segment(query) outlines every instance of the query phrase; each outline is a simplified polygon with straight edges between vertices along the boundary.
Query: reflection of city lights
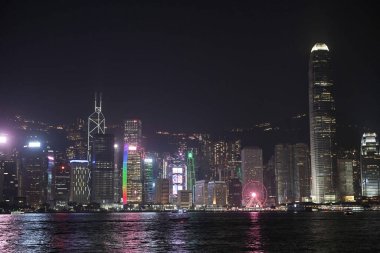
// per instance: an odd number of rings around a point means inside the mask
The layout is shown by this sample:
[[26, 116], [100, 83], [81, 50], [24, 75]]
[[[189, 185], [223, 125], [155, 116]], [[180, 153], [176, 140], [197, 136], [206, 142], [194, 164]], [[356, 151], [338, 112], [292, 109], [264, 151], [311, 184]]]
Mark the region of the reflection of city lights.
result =
[[251, 195], [254, 199], [256, 197], [256, 193], [254, 192], [253, 191]]

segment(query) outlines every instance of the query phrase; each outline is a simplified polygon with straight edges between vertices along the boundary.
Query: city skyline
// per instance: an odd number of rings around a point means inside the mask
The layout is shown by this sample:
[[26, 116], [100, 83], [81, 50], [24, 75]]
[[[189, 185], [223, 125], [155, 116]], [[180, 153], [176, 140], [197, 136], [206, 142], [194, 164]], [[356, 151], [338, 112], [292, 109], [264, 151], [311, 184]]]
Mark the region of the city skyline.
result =
[[[57, 8], [48, 4], [39, 9], [32, 4], [23, 6], [10, 2], [2, 5], [3, 30], [0, 43], [4, 49], [0, 69], [0, 87], [7, 87], [7, 94], [0, 102], [3, 112], [9, 115], [21, 113], [30, 118], [46, 121], [69, 123], [77, 117], [86, 118], [92, 109], [91, 104], [94, 91], [104, 92], [104, 112], [109, 122], [116, 123], [126, 118], [140, 118], [148, 130], [191, 131], [207, 131], [214, 128], [245, 127], [260, 122], [280, 120], [295, 114], [307, 112], [307, 65], [309, 49], [318, 41], [328, 44], [332, 55], [333, 78], [336, 88], [337, 119], [351, 124], [360, 123], [378, 132], [379, 126], [379, 111], [379, 99], [375, 96], [379, 81], [375, 71], [378, 67], [377, 59], [378, 45], [374, 43], [376, 16], [370, 5], [361, 7], [361, 13], [356, 6], [346, 5], [343, 13], [335, 2], [327, 5], [312, 3], [281, 3], [272, 7], [263, 3], [256, 6], [225, 3], [217, 5], [191, 3], [160, 7], [152, 3], [142, 6], [138, 4], [103, 4], [101, 9], [85, 4], [63, 4]], [[85, 10], [92, 14], [87, 21], [79, 14]], [[61, 22], [67, 13], [75, 13], [65, 22]], [[24, 33], [28, 34], [28, 44], [19, 36]], [[44, 33], [51, 33], [60, 40], [46, 37]], [[313, 21], [307, 27], [303, 21]], [[29, 15], [23, 15], [26, 11], [32, 10]], [[176, 24], [170, 22], [176, 19], [180, 21]]]

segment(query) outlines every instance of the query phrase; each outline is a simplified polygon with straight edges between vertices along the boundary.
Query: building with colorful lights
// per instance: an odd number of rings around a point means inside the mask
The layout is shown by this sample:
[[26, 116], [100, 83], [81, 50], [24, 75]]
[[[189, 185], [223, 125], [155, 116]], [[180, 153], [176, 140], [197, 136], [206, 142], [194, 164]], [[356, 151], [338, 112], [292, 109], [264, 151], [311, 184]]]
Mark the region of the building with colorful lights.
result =
[[153, 158], [150, 157], [152, 156], [147, 156], [144, 158], [143, 173], [143, 203], [146, 204], [153, 204], [153, 162], [154, 164]]
[[140, 120], [134, 119], [129, 120], [124, 120], [124, 148], [123, 157], [122, 180], [123, 204], [136, 204], [138, 205], [142, 203], [143, 199], [142, 166], [142, 157], [143, 153], [142, 142], [142, 124]]

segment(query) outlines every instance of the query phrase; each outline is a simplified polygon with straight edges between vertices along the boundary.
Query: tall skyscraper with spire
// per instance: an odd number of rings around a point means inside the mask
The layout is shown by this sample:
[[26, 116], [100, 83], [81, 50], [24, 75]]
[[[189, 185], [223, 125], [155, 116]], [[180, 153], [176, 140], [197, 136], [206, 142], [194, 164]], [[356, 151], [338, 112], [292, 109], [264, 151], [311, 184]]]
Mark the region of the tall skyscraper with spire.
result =
[[87, 154], [87, 158], [89, 162], [91, 159], [92, 144], [93, 140], [95, 134], [105, 134], [105, 118], [102, 112], [102, 93], [99, 94], [99, 105], [97, 102], [97, 93], [95, 93], [94, 106], [95, 104], [95, 110], [88, 118], [88, 141], [87, 150], [88, 148]]
[[316, 43], [313, 47], [311, 51], [309, 66], [309, 108], [310, 130], [310, 142], [311, 164], [312, 177], [311, 196], [313, 201], [317, 203], [335, 202], [336, 198], [336, 148], [335, 138], [336, 130], [335, 107], [335, 103], [333, 95], [333, 83], [331, 79], [330, 56], [329, 49], [326, 44], [320, 43]]

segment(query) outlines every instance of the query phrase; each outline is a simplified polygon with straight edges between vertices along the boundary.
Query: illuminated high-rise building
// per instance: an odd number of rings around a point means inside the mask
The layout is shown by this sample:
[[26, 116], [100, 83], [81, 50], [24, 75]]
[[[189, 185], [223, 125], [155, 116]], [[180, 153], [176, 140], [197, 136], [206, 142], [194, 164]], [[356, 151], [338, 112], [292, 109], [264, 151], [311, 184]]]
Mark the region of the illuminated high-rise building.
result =
[[141, 120], [135, 119], [124, 120], [124, 142], [137, 147], [142, 147], [142, 124]]
[[223, 181], [211, 181], [209, 182], [208, 183], [208, 187], [207, 191], [208, 195], [208, 201], [207, 205], [213, 207], [225, 207], [227, 204], [227, 186], [225, 182]]
[[15, 202], [18, 195], [18, 184], [17, 171], [16, 162], [12, 159], [10, 158], [0, 157], [0, 202], [5, 202], [9, 204], [9, 205], [13, 205]]
[[231, 207], [241, 207], [242, 203], [242, 185], [239, 179], [238, 178], [234, 178], [229, 180], [228, 181], [228, 205]]
[[87, 135], [88, 133], [87, 140], [87, 151], [88, 149], [87, 156], [87, 160], [91, 161], [91, 156], [93, 139], [95, 134], [105, 134], [105, 118], [102, 112], [102, 95], [100, 92], [99, 99], [99, 105], [97, 102], [97, 94], [95, 93], [95, 101], [94, 107], [95, 111], [88, 117], [88, 126]]
[[296, 169], [297, 172], [298, 170], [299, 186], [299, 193], [300, 201], [307, 202], [311, 200], [310, 198], [311, 194], [311, 176], [310, 157], [309, 148], [307, 144], [303, 143], [296, 143], [293, 148], [294, 148], [294, 165]]
[[191, 150], [187, 152], [187, 190], [192, 191], [194, 191], [193, 190], [195, 183], [195, 161], [194, 152]]
[[69, 166], [62, 164], [55, 167], [53, 171], [53, 194], [55, 202], [55, 205], [57, 209], [61, 209], [67, 207], [68, 205], [70, 194], [70, 174], [71, 170], [70, 166]]
[[136, 119], [130, 120], [124, 120], [124, 153], [123, 158], [122, 181], [123, 204], [141, 204], [143, 199], [142, 170], [142, 156], [143, 152], [142, 141], [142, 125], [141, 121]]
[[86, 204], [90, 203], [90, 171], [87, 160], [71, 160], [70, 163], [71, 170], [70, 179], [70, 201], [79, 204]]
[[[241, 150], [242, 168], [242, 180], [243, 188], [247, 183], [252, 182], [258, 182], [259, 185], [263, 186], [263, 153], [261, 148], [255, 147], [246, 147]], [[261, 190], [261, 191], [256, 194], [260, 194], [260, 196], [264, 194], [264, 189]]]
[[287, 144], [279, 144], [275, 146], [275, 157], [274, 155], [275, 168], [277, 200], [278, 204], [300, 201], [310, 201], [310, 172], [309, 159], [308, 146], [303, 143], [298, 143], [293, 145]]
[[143, 203], [146, 204], [153, 204], [153, 161], [154, 163], [152, 156], [147, 156], [144, 158], [143, 173]]
[[29, 205], [34, 208], [38, 208], [44, 203], [46, 202], [46, 190], [45, 186], [47, 182], [48, 160], [47, 153], [42, 142], [35, 137], [31, 137], [28, 143], [25, 145], [21, 155], [22, 160], [21, 183], [21, 196], [25, 197], [27, 205]]
[[194, 198], [194, 203], [196, 207], [204, 207], [207, 205], [208, 201], [208, 181], [205, 180], [195, 181]]
[[112, 205], [114, 202], [113, 176], [114, 172], [114, 136], [110, 134], [95, 134], [93, 137], [92, 149], [91, 158], [91, 185], [90, 189], [91, 195], [91, 202], [98, 203], [106, 208]]
[[299, 183], [298, 179], [299, 175], [294, 165], [293, 146], [288, 144], [276, 144], [275, 147], [274, 161], [275, 163], [275, 171], [277, 187], [277, 198], [278, 204], [294, 202], [295, 201], [299, 201]]
[[337, 161], [337, 167], [338, 185], [337, 183], [338, 189], [338, 195], [340, 200], [346, 202], [352, 202], [355, 200], [354, 197], [354, 176], [353, 178], [354, 173], [355, 161], [351, 159], [338, 158]]
[[87, 159], [87, 149], [88, 141], [86, 138], [86, 127], [85, 120], [81, 119], [77, 119], [75, 124], [74, 124], [67, 129], [67, 134], [66, 138], [68, 142], [68, 145], [66, 149], [66, 158], [69, 160], [83, 160]]
[[360, 159], [361, 171], [362, 193], [362, 197], [371, 197], [380, 196], [380, 158], [379, 141], [376, 133], [364, 133], [362, 137], [361, 144], [361, 154]]
[[335, 135], [336, 131], [335, 104], [333, 90], [333, 83], [331, 79], [330, 57], [330, 53], [326, 44], [318, 43], [313, 46], [311, 52], [309, 66], [309, 110], [310, 132], [310, 143], [311, 165], [312, 178], [311, 195], [313, 201], [319, 203], [334, 202], [336, 199], [336, 150]]

